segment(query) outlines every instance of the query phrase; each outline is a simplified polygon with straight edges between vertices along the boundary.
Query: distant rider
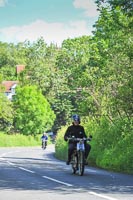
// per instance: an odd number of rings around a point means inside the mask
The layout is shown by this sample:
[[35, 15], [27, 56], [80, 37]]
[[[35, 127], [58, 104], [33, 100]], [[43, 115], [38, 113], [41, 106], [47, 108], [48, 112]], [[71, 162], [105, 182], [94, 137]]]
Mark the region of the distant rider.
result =
[[[76, 145], [76, 143], [70, 140], [68, 141], [68, 139], [70, 137], [74, 136], [76, 138], [87, 138], [86, 133], [85, 135], [84, 127], [80, 125], [80, 119], [79, 115], [76, 114], [72, 116], [72, 121], [73, 119], [72, 125], [68, 127], [66, 131], [64, 136], [64, 140], [67, 141], [69, 142], [68, 143], [68, 159], [66, 163], [68, 166], [71, 160], [71, 156], [73, 152]], [[85, 164], [87, 164], [87, 161], [86, 160], [91, 149], [91, 147], [89, 143], [88, 145], [85, 141]]]
[[46, 133], [44, 132], [41, 138], [42, 142], [42, 149], [43, 147], [43, 142], [45, 142], [45, 147], [46, 149], [48, 137]]

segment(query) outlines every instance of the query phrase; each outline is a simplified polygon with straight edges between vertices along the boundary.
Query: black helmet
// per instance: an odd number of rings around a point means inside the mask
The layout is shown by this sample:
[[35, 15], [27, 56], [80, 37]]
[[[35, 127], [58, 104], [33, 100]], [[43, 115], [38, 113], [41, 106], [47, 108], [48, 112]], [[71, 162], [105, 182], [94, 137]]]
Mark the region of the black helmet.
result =
[[80, 119], [79, 115], [75, 114], [72, 116], [73, 121], [78, 121], [80, 124]]

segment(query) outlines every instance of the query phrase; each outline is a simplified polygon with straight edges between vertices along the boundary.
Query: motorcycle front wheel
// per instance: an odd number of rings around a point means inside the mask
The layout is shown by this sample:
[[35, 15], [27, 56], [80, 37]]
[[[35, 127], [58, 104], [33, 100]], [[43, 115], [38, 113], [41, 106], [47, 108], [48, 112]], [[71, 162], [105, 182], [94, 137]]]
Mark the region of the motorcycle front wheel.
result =
[[46, 145], [44, 141], [42, 147], [44, 149], [46, 149]]
[[84, 161], [84, 152], [83, 151], [79, 151], [78, 154], [78, 168], [79, 172], [78, 172], [81, 177], [84, 173], [84, 166], [85, 168]]

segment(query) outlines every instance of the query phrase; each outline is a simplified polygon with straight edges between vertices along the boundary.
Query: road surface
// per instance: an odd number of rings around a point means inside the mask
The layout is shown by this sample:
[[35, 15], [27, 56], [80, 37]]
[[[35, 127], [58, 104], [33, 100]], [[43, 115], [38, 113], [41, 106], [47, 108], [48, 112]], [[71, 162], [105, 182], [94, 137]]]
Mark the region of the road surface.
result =
[[85, 170], [84, 176], [74, 175], [71, 172], [71, 168], [65, 164], [65, 162], [57, 160], [54, 156], [54, 145], [48, 145], [47, 150], [42, 150], [41, 147], [22, 147], [0, 148], [0, 200], [61, 200], [74, 200], [72, 199], [81, 200], [79, 199], [86, 200], [133, 200], [133, 175], [129, 175], [117, 173], [110, 172], [103, 170], [87, 166]]

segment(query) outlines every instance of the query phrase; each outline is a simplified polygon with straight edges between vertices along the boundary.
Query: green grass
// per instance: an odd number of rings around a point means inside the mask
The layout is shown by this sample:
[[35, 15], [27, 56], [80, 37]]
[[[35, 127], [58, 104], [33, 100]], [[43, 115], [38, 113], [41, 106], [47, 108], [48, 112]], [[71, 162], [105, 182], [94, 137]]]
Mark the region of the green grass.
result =
[[[27, 136], [20, 134], [13, 134], [9, 135], [2, 132], [0, 132], [0, 147], [12, 147], [21, 146], [19, 147], [23, 146], [21, 147], [26, 146], [41, 146], [41, 139], [40, 139], [42, 135], [43, 134], [40, 134], [35, 137], [30, 135], [31, 136]], [[50, 142], [50, 138], [48, 141], [48, 145]]]

